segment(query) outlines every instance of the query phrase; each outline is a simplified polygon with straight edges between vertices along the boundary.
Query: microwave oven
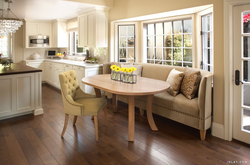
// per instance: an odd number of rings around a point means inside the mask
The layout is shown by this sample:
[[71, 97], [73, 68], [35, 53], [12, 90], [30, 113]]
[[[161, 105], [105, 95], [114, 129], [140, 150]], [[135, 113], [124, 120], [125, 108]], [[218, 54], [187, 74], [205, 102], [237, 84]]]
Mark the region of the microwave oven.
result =
[[52, 57], [50, 58], [57, 57], [57, 52], [59, 51], [55, 50], [46, 50], [46, 57]]
[[35, 35], [31, 35], [33, 36], [29, 36], [29, 47], [49, 47], [50, 41], [49, 36]]

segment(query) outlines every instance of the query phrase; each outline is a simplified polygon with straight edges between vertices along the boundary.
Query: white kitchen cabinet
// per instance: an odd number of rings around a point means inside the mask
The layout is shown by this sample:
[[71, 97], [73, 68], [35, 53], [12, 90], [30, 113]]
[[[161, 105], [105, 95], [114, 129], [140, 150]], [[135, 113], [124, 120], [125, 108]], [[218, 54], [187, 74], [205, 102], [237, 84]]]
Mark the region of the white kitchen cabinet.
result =
[[45, 76], [45, 81], [50, 84], [52, 85], [53, 84], [52, 81], [52, 72], [51, 74], [52, 68], [52, 63], [50, 62], [45, 62], [44, 66], [45, 64], [45, 71], [44, 69], [45, 73], [44, 71], [45, 75], [44, 78]]
[[31, 67], [37, 68], [42, 70], [42, 79], [40, 80], [45, 81], [45, 73], [44, 75], [45, 69], [44, 68], [44, 64], [43, 60], [27, 60], [26, 59], [25, 64]]
[[52, 27], [53, 27], [53, 31], [52, 46], [55, 47], [61, 48], [64, 47], [68, 47], [68, 34], [66, 30], [66, 21], [55, 21], [57, 22], [53, 22]]
[[35, 72], [33, 73], [15, 74], [3, 76], [0, 76], [0, 90], [2, 93], [2, 95], [0, 95], [0, 105], [1, 103], [0, 112], [0, 119], [3, 119], [11, 117], [18, 116], [21, 114], [30, 113], [28, 112], [33, 111], [34, 115], [42, 114], [43, 112], [42, 106], [41, 89], [41, 72]]
[[78, 28], [79, 42], [79, 46], [82, 47], [86, 46], [91, 47], [107, 47], [108, 45], [108, 12], [104, 10], [100, 10], [94, 9], [95, 10], [85, 12], [78, 16]]
[[64, 71], [68, 71], [73, 70], [73, 66], [68, 64], [64, 64], [63, 68], [64, 66]]
[[45, 81], [51, 85], [59, 89], [60, 89], [60, 87], [59, 74], [66, 71], [73, 70], [76, 72], [76, 77], [78, 81], [78, 83], [80, 87], [84, 92], [95, 95], [95, 92], [93, 87], [86, 85], [81, 82], [81, 79], [85, 77], [90, 76], [101, 74], [102, 74], [103, 71], [101, 66], [100, 68], [98, 65], [96, 67], [90, 66], [88, 66], [93, 64], [87, 64], [87, 66], [80, 66], [74, 65], [74, 61], [72, 64], [66, 64], [62, 62], [57, 62], [45, 61], [44, 68], [45, 66]]
[[45, 21], [45, 22], [34, 21], [30, 21], [26, 20], [25, 27], [25, 46], [26, 48], [30, 48], [29, 45], [29, 36], [36, 35], [50, 36], [49, 37], [50, 41], [50, 45], [51, 47], [52, 33], [52, 23], [50, 22]]
[[74, 72], [75, 70], [77, 81], [78, 79], [78, 83], [80, 87], [82, 90], [83, 91], [85, 92], [85, 86], [81, 81], [81, 79], [85, 77], [85, 68], [84, 67], [74, 66], [73, 67]]

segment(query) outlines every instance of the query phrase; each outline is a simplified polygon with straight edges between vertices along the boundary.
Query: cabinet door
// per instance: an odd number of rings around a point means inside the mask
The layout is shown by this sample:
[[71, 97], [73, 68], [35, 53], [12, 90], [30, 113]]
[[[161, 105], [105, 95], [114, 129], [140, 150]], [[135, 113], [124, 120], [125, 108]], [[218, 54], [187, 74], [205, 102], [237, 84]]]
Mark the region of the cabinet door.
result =
[[38, 35], [39, 33], [39, 23], [28, 23], [30, 22], [26, 23], [26, 33], [27, 37], [30, 35]]
[[73, 66], [74, 71], [75, 69], [76, 75], [78, 82], [79, 85], [83, 92], [84, 91], [85, 93], [85, 86], [81, 81], [81, 79], [85, 77], [85, 71], [83, 70], [86, 70], [82, 67], [79, 67]]
[[[102, 74], [102, 70], [98, 68], [93, 68], [95, 69], [85, 69], [85, 77], [87, 77], [97, 75]], [[85, 85], [85, 92], [89, 94], [95, 95], [95, 92], [93, 87], [88, 85]]]
[[60, 90], [61, 89], [59, 77], [59, 74], [64, 72], [64, 69], [62, 68], [58, 68], [57, 71], [57, 78], [58, 82], [57, 86]]
[[73, 70], [73, 66], [71, 65], [64, 65], [64, 71], [68, 71]]
[[95, 37], [96, 41], [96, 47], [107, 47], [108, 45], [108, 14], [105, 12], [97, 12], [96, 15], [96, 39]]
[[53, 66], [51, 70], [51, 78], [52, 84], [53, 86], [58, 87], [58, 83], [59, 83], [57, 76], [58, 78], [58, 73], [57, 68]]
[[42, 35], [47, 35], [51, 37], [51, 29], [52, 31], [51, 23], [40, 23], [40, 29], [39, 27], [40, 32], [38, 32]]
[[96, 33], [95, 28], [95, 13], [90, 13], [92, 14], [88, 14], [87, 17], [87, 36], [88, 34], [87, 39], [87, 45], [90, 46], [94, 46], [95, 48], [95, 31]]
[[49, 40], [53, 42], [50, 43], [52, 43], [52, 47], [57, 47], [58, 38], [58, 34], [57, 30], [58, 26], [57, 22], [55, 22], [52, 24], [53, 38]]
[[52, 74], [52, 63], [45, 63], [45, 81], [48, 83], [52, 84], [52, 80], [51, 76]]
[[82, 47], [87, 46], [87, 41], [88, 37], [87, 32], [87, 15], [81, 15], [83, 16], [79, 16], [78, 19], [78, 43], [79, 41], [78, 46]]

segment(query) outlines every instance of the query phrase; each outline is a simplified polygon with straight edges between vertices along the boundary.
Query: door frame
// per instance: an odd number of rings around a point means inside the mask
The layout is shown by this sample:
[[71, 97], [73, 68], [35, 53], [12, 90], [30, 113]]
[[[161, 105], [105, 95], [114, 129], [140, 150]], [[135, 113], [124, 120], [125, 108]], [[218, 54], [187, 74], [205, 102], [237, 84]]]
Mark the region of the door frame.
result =
[[233, 137], [233, 98], [234, 94], [233, 90], [234, 84], [234, 79], [233, 74], [234, 76], [233, 49], [233, 7], [236, 6], [240, 5], [249, 4], [249, 0], [224, 0], [224, 139], [227, 140], [231, 141]]

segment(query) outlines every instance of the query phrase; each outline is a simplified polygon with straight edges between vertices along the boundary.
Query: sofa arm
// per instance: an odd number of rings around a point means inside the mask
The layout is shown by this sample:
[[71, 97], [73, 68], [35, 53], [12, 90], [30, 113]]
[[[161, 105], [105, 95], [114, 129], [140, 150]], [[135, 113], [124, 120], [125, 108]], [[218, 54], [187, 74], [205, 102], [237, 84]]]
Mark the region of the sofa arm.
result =
[[[212, 106], [212, 75], [210, 72], [209, 74], [203, 77], [201, 81], [198, 93], [198, 106], [200, 111], [199, 113], [199, 117], [200, 119], [205, 120], [211, 116]], [[203, 129], [205, 130], [209, 128], [211, 126], [209, 125], [205, 125], [204, 123]]]
[[103, 66], [103, 74], [110, 74], [111, 72], [111, 68], [110, 70], [111, 63], [104, 63]]

